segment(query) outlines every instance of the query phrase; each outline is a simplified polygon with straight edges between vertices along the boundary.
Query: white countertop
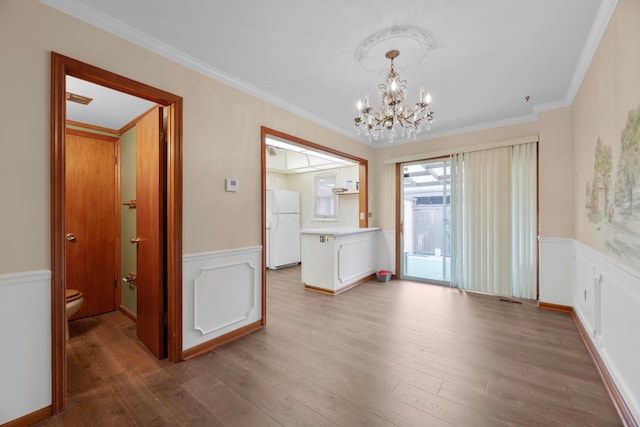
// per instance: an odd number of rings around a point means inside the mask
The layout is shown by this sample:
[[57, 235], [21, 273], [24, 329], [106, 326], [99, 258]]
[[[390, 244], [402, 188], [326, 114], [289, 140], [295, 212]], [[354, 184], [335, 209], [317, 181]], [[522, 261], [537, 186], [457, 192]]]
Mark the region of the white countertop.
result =
[[324, 228], [304, 229], [300, 230], [301, 234], [333, 235], [336, 236], [353, 234], [360, 233], [371, 232], [381, 230], [381, 227], [358, 228], [354, 227], [326, 227]]

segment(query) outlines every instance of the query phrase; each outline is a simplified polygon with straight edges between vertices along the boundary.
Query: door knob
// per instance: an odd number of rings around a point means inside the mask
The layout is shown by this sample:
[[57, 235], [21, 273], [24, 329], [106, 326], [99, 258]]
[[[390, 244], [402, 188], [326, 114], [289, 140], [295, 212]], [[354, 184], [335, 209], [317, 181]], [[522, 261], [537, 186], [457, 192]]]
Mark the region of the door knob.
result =
[[74, 242], [76, 241], [76, 239], [75, 235], [71, 233], [67, 233], [65, 237], [67, 241]]
[[134, 237], [136, 238], [131, 238], [130, 241], [131, 244], [136, 244], [140, 242], [142, 240], [138, 237]]

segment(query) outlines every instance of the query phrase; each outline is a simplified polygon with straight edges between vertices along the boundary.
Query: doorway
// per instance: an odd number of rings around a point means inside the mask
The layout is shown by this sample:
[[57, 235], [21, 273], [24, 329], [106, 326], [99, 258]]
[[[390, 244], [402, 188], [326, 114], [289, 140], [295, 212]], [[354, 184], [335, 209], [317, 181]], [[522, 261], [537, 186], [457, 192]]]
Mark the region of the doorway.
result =
[[451, 278], [450, 268], [451, 254], [451, 171], [449, 158], [438, 159], [402, 164], [401, 195], [401, 277], [412, 280], [449, 285]]
[[158, 183], [161, 189], [157, 195], [166, 198], [162, 214], [165, 218], [163, 228], [157, 231], [164, 237], [161, 251], [163, 258], [162, 266], [166, 279], [166, 313], [154, 313], [158, 320], [158, 327], [166, 318], [167, 331], [167, 355], [170, 361], [182, 361], [182, 127], [182, 98], [161, 90], [56, 53], [52, 51], [51, 56], [51, 247], [52, 291], [51, 305], [52, 319], [52, 413], [56, 414], [64, 409], [66, 400], [66, 368], [65, 327], [66, 323], [65, 306], [65, 266], [67, 254], [66, 248], [65, 205], [66, 96], [66, 77], [71, 76], [141, 98], [168, 108], [166, 155], [161, 155], [166, 168], [166, 179]]
[[[261, 127], [261, 176], [262, 212], [262, 247], [266, 249], [262, 250], [262, 302], [263, 324], [266, 324], [266, 295], [267, 273], [267, 253], [269, 245], [270, 229], [267, 223], [267, 157], [273, 154], [277, 147], [268, 144], [268, 140], [276, 140], [281, 141], [290, 146], [294, 146], [300, 149], [299, 151], [313, 151], [314, 155], [307, 156], [305, 161], [310, 170], [313, 170], [314, 162], [308, 157], [329, 158], [341, 158], [357, 164], [357, 172], [354, 177], [358, 183], [358, 189], [342, 197], [352, 197], [357, 199], [357, 221], [359, 229], [368, 227], [368, 161], [364, 159], [336, 150], [272, 129]], [[312, 193], [311, 188], [306, 191]], [[317, 172], [323, 172], [319, 168]]]

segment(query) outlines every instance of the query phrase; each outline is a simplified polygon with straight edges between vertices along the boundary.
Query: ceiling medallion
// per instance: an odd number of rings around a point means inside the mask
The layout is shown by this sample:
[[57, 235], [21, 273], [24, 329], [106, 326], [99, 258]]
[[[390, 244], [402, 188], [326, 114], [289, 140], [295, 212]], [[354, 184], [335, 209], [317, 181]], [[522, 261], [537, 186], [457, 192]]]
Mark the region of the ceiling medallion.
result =
[[370, 35], [360, 42], [355, 51], [354, 56], [355, 62], [361, 66], [367, 71], [372, 72], [382, 72], [386, 68], [387, 64], [381, 61], [383, 54], [392, 49], [403, 51], [403, 64], [397, 68], [402, 70], [421, 63], [436, 44], [434, 35], [430, 31], [423, 27], [411, 25], [404, 25], [402, 26], [393, 26], [378, 31]]

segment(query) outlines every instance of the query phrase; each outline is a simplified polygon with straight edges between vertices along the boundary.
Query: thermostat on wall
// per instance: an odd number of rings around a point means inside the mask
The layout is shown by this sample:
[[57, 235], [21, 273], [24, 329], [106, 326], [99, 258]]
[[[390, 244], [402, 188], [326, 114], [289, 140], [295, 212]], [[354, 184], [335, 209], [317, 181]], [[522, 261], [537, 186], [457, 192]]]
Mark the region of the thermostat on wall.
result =
[[225, 188], [227, 192], [237, 192], [238, 190], [238, 180], [236, 179], [229, 178], [225, 179]]

